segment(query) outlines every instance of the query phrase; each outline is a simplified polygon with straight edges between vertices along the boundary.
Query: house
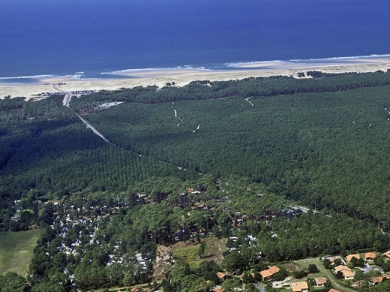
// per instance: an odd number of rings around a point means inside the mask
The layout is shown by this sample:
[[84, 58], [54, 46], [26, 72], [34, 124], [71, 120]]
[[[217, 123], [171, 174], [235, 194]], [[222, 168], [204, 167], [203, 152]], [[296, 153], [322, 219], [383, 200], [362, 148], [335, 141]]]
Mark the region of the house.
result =
[[221, 286], [217, 286], [214, 290], [216, 292], [224, 292], [224, 290]]
[[336, 273], [341, 272], [343, 275], [344, 279], [349, 280], [353, 279], [355, 275], [355, 274], [351, 269], [346, 266], [342, 265], [338, 265], [340, 266], [335, 267], [335, 274], [338, 274]]
[[271, 267], [266, 270], [261, 271], [260, 274], [262, 276], [263, 280], [266, 280], [273, 276], [275, 274], [279, 272], [280, 270], [277, 266], [273, 266]]
[[309, 290], [309, 288], [307, 282], [303, 282], [305, 281], [301, 282], [294, 282], [290, 283], [291, 288], [293, 292], [308, 292]]
[[377, 285], [377, 284], [382, 282], [384, 279], [389, 280], [390, 278], [390, 276], [385, 275], [381, 275], [381, 276], [376, 277], [371, 280], [371, 282], [373, 285]]
[[390, 258], [390, 250], [382, 254], [383, 257]]
[[229, 274], [221, 272], [217, 272], [217, 277], [219, 278], [220, 282], [222, 282], [229, 278], [230, 276]]
[[348, 262], [351, 262], [352, 258], [354, 258], [354, 256], [357, 260], [361, 258], [360, 254], [351, 254], [346, 257], [346, 258]]
[[136, 287], [132, 289], [131, 292], [146, 292], [146, 290], [144, 288], [140, 287]]
[[340, 259], [340, 256], [333, 256], [335, 257], [330, 257], [328, 258], [331, 263], [335, 263], [334, 262], [336, 259]]
[[334, 268], [335, 272], [335, 273], [342, 272], [344, 270], [350, 270], [350, 271], [352, 270], [348, 267], [344, 265], [340, 265]]
[[349, 270], [346, 270], [342, 271], [345, 281], [346, 280], [350, 280], [354, 279], [355, 273], [353, 271]]
[[367, 252], [365, 255], [365, 259], [366, 261], [370, 260], [374, 260], [376, 258], [376, 254], [372, 252]]
[[351, 284], [351, 287], [355, 289], [360, 289], [361, 285], [363, 282], [362, 280], [359, 280]]
[[317, 287], [324, 287], [328, 280], [326, 277], [316, 277], [318, 278], [314, 278], [316, 288]]
[[329, 292], [342, 292], [342, 291], [335, 289], [333, 289], [333, 288], [328, 291]]

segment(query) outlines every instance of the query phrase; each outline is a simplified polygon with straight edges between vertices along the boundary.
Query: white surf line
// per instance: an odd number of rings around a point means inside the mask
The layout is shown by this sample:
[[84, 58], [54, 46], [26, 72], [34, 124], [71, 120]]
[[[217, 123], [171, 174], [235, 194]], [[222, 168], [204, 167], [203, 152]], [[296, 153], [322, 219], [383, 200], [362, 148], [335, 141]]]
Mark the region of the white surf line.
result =
[[248, 100], [252, 97], [249, 97], [244, 100], [251, 104], [252, 108], [254, 105], [251, 101]]
[[200, 124], [196, 127], [197, 128], [193, 130], [192, 133], [193, 133], [197, 132], [200, 128]]

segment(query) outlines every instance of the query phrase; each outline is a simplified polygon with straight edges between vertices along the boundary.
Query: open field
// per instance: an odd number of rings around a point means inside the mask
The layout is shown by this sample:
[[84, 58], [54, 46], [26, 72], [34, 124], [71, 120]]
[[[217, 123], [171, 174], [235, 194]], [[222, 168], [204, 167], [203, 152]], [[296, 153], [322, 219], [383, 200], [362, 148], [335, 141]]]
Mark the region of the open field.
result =
[[29, 265], [33, 255], [33, 250], [39, 237], [40, 230], [29, 230], [31, 231], [15, 232], [4, 232], [0, 233], [0, 274], [3, 275], [8, 272], [15, 272], [20, 275], [24, 277], [26, 276], [28, 271]]
[[179, 260], [186, 263], [190, 265], [191, 270], [198, 268], [201, 262], [206, 261], [210, 261], [214, 260], [216, 263], [220, 264], [223, 258], [222, 254], [226, 249], [226, 244], [224, 240], [221, 240], [215, 237], [209, 237], [201, 240], [206, 243], [206, 250], [204, 258], [200, 259], [198, 255], [198, 252], [200, 245], [188, 245], [183, 242], [176, 243], [173, 247], [173, 257], [177, 260]]

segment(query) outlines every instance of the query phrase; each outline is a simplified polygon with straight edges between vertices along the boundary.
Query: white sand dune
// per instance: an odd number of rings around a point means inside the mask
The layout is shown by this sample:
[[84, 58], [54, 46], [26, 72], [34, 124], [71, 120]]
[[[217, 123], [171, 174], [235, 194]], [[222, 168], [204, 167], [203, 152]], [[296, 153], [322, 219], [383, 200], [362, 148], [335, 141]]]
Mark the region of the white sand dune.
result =
[[[169, 70], [138, 70], [120, 73], [134, 78], [102, 79], [67, 79], [63, 78], [51, 79], [40, 79], [39, 83], [31, 84], [18, 84], [14, 85], [4, 84], [0, 84], [0, 98], [7, 96], [15, 97], [38, 98], [40, 93], [47, 92], [55, 92], [50, 84], [55, 84], [62, 83], [57, 87], [63, 91], [97, 90], [95, 91], [105, 90], [109, 91], [116, 90], [123, 88], [132, 88], [138, 86], [145, 86], [154, 85], [161, 87], [174, 82], [175, 86], [184, 86], [192, 81], [201, 80], [219, 81], [236, 80], [252, 77], [267, 77], [280, 75], [297, 77], [297, 72], [305, 72], [311, 70], [317, 70], [326, 73], [364, 72], [387, 71], [390, 67], [390, 58], [369, 58], [354, 60], [345, 64], [336, 61], [333, 63], [327, 62], [323, 64], [316, 63], [272, 62], [263, 63], [237, 64], [235, 70], [219, 71], [187, 69]], [[260, 68], [265, 65], [267, 66], [262, 69], [249, 69], [252, 68]]]

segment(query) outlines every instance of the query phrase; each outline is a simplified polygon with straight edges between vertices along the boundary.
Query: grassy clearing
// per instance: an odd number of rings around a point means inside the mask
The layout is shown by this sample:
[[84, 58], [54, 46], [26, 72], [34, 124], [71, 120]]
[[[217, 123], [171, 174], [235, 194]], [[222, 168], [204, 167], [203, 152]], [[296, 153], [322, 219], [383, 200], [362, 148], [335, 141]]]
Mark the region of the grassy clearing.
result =
[[29, 265], [33, 255], [33, 250], [39, 237], [40, 231], [38, 230], [29, 230], [31, 231], [15, 232], [4, 232], [0, 233], [0, 274], [3, 275], [8, 272], [15, 272], [21, 276], [26, 277], [28, 271]]
[[191, 270], [194, 270], [198, 268], [203, 259], [200, 259], [198, 255], [199, 245], [195, 245], [197, 246], [178, 247], [174, 249], [173, 253], [173, 257], [178, 260], [186, 263], [189, 265]]
[[226, 243], [224, 239], [219, 239], [215, 237], [208, 237], [201, 240], [206, 244], [206, 250], [204, 258], [200, 259], [198, 255], [199, 245], [189, 245], [183, 242], [176, 243], [173, 247], [173, 257], [177, 260], [187, 263], [190, 267], [192, 271], [198, 268], [201, 262], [206, 261], [214, 261], [219, 265], [222, 261], [223, 257], [222, 253], [226, 250]]
[[309, 265], [311, 264], [315, 264], [317, 267], [319, 271], [318, 273], [313, 273], [315, 274], [310, 273], [307, 277], [314, 278], [323, 276], [327, 277], [327, 272], [326, 274], [325, 269], [322, 264], [322, 260], [321, 262], [318, 258], [310, 258], [308, 259], [307, 259], [295, 261], [296, 264], [308, 270]]

